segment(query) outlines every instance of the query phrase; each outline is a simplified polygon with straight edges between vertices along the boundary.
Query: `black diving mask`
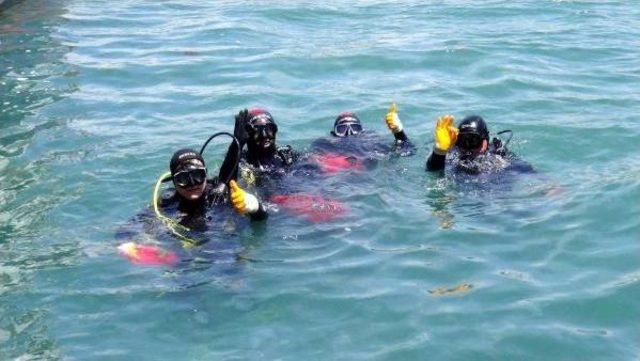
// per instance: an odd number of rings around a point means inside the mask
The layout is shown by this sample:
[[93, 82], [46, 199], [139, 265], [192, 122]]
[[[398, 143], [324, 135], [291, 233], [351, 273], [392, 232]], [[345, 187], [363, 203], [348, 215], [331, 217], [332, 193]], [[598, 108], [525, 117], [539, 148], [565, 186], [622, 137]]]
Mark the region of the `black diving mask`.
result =
[[333, 132], [335, 136], [341, 137], [345, 137], [349, 135], [355, 135], [360, 133], [363, 129], [362, 125], [356, 121], [347, 121], [336, 124], [334, 127]]
[[246, 124], [246, 129], [247, 133], [251, 135], [255, 138], [268, 138], [273, 139], [278, 130], [277, 126], [268, 113], [261, 113], [251, 118]]
[[475, 150], [479, 149], [482, 145], [484, 139], [480, 134], [474, 133], [460, 133], [457, 139], [456, 144], [460, 149], [465, 150]]
[[250, 134], [255, 138], [267, 138], [274, 139], [278, 129], [275, 123], [267, 123], [265, 124], [255, 124], [257, 125], [248, 124], [247, 129]]
[[173, 175], [173, 180], [175, 185], [183, 188], [187, 188], [203, 184], [206, 180], [206, 168], [201, 167], [197, 168], [193, 168], [184, 170], [177, 172]]

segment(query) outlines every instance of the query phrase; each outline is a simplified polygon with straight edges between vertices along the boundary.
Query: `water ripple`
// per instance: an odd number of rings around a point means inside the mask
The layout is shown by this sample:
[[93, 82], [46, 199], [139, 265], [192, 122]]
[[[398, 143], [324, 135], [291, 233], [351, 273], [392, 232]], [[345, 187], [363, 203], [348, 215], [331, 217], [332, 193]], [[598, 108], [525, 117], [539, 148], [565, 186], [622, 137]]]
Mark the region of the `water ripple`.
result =
[[[0, 356], [10, 359], [402, 359], [508, 359], [573, 360], [578, 350], [594, 359], [631, 359], [638, 354], [638, 331], [632, 315], [637, 314], [638, 252], [640, 160], [637, 152], [639, 99], [638, 6], [614, 1], [446, 1], [433, 4], [411, 0], [396, 2], [226, 1], [135, 1], [119, 2], [18, 2], [0, 13], [0, 312]], [[332, 223], [314, 224], [275, 209], [266, 225], [240, 229], [200, 250], [182, 250], [159, 228], [160, 241], [184, 254], [186, 260], [176, 269], [133, 267], [116, 255], [113, 233], [148, 205], [152, 183], [166, 169], [171, 152], [182, 146], [197, 147], [207, 134], [231, 128], [236, 111], [254, 105], [267, 107], [279, 122], [279, 141], [302, 149], [319, 136], [326, 136], [338, 111], [356, 110], [367, 128], [388, 137], [382, 118], [391, 101], [397, 101], [406, 130], [419, 149], [415, 157], [381, 159], [370, 171], [302, 181], [295, 186], [346, 202], [350, 211]], [[509, 182], [466, 182], [424, 173], [424, 162], [430, 150], [434, 119], [443, 113], [484, 115], [493, 130], [513, 129], [512, 148], [538, 172]], [[213, 160], [224, 152], [224, 144], [215, 144], [208, 156]]]

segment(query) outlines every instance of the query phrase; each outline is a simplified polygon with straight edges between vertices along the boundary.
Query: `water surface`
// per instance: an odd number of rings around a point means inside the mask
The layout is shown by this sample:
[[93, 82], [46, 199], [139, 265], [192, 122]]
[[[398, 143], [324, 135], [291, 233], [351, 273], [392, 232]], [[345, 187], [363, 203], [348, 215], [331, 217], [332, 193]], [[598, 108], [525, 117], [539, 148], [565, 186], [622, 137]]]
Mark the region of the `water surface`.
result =
[[[640, 353], [639, 265], [640, 133], [640, 6], [622, 1], [448, 1], [431, 4], [413, 1], [317, 2], [185, 1], [33, 1], [5, 3], [0, 11], [0, 350], [1, 359], [136, 360], [505, 360], [636, 360]], [[115, 232], [148, 205], [155, 178], [167, 168], [171, 153], [183, 145], [198, 147], [210, 133], [230, 129], [236, 111], [254, 104], [269, 109], [280, 125], [279, 142], [302, 149], [328, 132], [338, 111], [356, 110], [368, 128], [388, 137], [382, 118], [391, 101], [397, 101], [408, 134], [419, 147], [414, 157], [384, 159], [371, 172], [344, 174], [308, 186], [349, 205], [346, 217], [318, 225], [275, 212], [266, 225], [242, 228], [228, 238], [211, 241], [242, 255], [180, 269], [136, 267], [116, 254]], [[507, 186], [462, 183], [423, 172], [435, 118], [448, 112], [455, 115], [482, 114], [493, 131], [513, 129], [515, 151], [536, 169], [538, 174], [518, 177]], [[225, 149], [216, 143], [211, 160]]]

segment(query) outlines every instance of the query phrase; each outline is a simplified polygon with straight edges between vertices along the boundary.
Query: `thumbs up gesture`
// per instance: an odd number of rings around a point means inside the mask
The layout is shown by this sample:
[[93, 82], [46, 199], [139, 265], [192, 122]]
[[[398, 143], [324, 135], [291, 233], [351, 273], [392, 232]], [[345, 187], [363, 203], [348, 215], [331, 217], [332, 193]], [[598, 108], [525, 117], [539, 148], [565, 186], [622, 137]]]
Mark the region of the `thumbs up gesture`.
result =
[[235, 180], [231, 180], [229, 184], [230, 188], [230, 196], [232, 205], [236, 212], [240, 214], [244, 214], [248, 213], [251, 214], [256, 212], [259, 208], [259, 203], [256, 197], [240, 188]]
[[396, 103], [394, 102], [391, 106], [387, 114], [386, 115], [385, 120], [388, 128], [395, 134], [400, 132], [403, 130], [403, 126], [401, 121], [398, 116]]

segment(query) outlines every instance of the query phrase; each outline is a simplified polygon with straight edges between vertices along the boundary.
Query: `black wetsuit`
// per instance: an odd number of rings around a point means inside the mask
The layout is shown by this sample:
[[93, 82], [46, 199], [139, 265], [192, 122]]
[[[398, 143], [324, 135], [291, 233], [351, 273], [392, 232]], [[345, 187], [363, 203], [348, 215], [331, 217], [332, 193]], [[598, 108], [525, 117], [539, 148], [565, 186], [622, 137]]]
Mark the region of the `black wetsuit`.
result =
[[493, 143], [486, 152], [472, 159], [465, 159], [465, 156], [461, 154], [460, 150], [456, 147], [450, 152], [448, 157], [446, 154], [439, 154], [433, 151], [426, 162], [426, 171], [444, 171], [447, 162], [454, 171], [469, 174], [481, 174], [501, 172], [503, 171], [521, 173], [534, 173], [535, 171], [531, 165], [521, 160], [511, 152], [504, 148], [499, 146], [499, 143]]
[[[163, 194], [160, 207], [169, 212], [174, 213], [180, 218], [178, 223], [195, 230], [202, 230], [206, 229], [206, 221], [205, 217], [207, 210], [216, 207], [229, 206], [229, 196], [228, 188], [225, 184], [214, 181], [207, 182], [203, 196], [194, 201], [187, 200], [180, 196], [178, 192], [173, 189], [168, 190]], [[258, 221], [267, 219], [268, 214], [261, 203], [257, 212], [249, 215], [252, 221]]]
[[[203, 196], [194, 201], [189, 201], [180, 196], [175, 189], [168, 189], [163, 193], [159, 202], [159, 207], [163, 215], [176, 220], [180, 225], [187, 227], [189, 231], [179, 231], [182, 235], [194, 240], [196, 244], [206, 243], [208, 237], [203, 233], [211, 230], [211, 225], [219, 225], [238, 216], [229, 204], [229, 197], [227, 187], [223, 184], [208, 181]], [[117, 231], [116, 238], [120, 240], [132, 238], [141, 233], [160, 236], [167, 231], [157, 219], [151, 208], [147, 208], [126, 225]], [[259, 221], [267, 219], [268, 214], [261, 202], [258, 211], [249, 215], [250, 221]]]
[[369, 157], [375, 157], [379, 155], [386, 155], [395, 152], [401, 155], [412, 155], [416, 149], [403, 131], [394, 134], [396, 140], [391, 144], [374, 132], [369, 132], [365, 130], [355, 135], [351, 135], [346, 137], [337, 137], [333, 136], [316, 139], [311, 145], [311, 153], [330, 153], [343, 154], [348, 156]]
[[[159, 205], [164, 215], [178, 221], [178, 223], [196, 232], [206, 232], [210, 223], [218, 223], [225, 218], [234, 217], [235, 213], [229, 203], [229, 192], [228, 187], [225, 183], [237, 178], [237, 146], [234, 141], [229, 148], [217, 177], [208, 181], [203, 194], [199, 199], [192, 201], [185, 199], [174, 189], [169, 189], [162, 193]], [[133, 220], [129, 226], [117, 231], [116, 238], [120, 239], [130, 237], [142, 230], [134, 230], [135, 223], [142, 223], [143, 232], [149, 233], [156, 228], [155, 215], [150, 209], [146, 209]], [[252, 221], [266, 220], [268, 214], [261, 201], [258, 211], [249, 215]], [[225, 213], [225, 217], [220, 217]]]
[[[292, 170], [294, 165], [300, 157], [299, 153], [293, 150], [291, 146], [288, 145], [283, 147], [279, 147], [269, 153], [257, 155], [253, 152], [246, 150], [242, 152], [238, 167], [233, 170], [233, 179], [242, 178], [249, 185], [261, 186], [270, 180], [274, 180], [279, 179]], [[236, 147], [233, 143], [229, 148]]]
[[[318, 173], [332, 173], [341, 169], [369, 169], [374, 168], [378, 161], [390, 155], [408, 156], [415, 154], [415, 148], [404, 132], [404, 131], [394, 134], [395, 140], [391, 143], [377, 133], [364, 130], [357, 134], [344, 137], [328, 136], [314, 140], [310, 146], [310, 150], [304, 157], [306, 161], [301, 163], [297, 169], [306, 174], [311, 175]], [[332, 157], [337, 163], [331, 162]]]
[[242, 154], [241, 161], [241, 166], [250, 167], [259, 174], [264, 175], [284, 175], [299, 158], [299, 154], [293, 150], [291, 146], [287, 145], [283, 147], [279, 147], [267, 154], [258, 155], [246, 149]]

